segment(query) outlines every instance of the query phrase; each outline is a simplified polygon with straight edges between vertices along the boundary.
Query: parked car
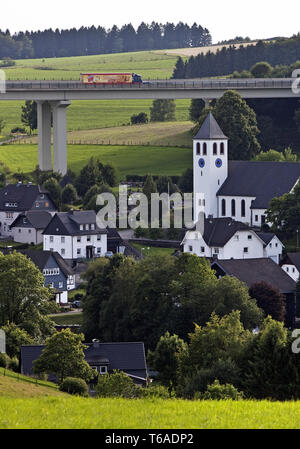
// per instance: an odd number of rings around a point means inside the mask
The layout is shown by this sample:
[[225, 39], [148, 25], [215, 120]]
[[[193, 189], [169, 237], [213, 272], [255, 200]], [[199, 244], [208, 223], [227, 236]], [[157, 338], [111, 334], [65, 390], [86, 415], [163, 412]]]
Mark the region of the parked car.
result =
[[105, 253], [105, 257], [113, 257], [113, 252], [112, 251], [108, 251]]
[[74, 300], [72, 304], [73, 308], [80, 308], [81, 306], [81, 301], [76, 300], [75, 302]]

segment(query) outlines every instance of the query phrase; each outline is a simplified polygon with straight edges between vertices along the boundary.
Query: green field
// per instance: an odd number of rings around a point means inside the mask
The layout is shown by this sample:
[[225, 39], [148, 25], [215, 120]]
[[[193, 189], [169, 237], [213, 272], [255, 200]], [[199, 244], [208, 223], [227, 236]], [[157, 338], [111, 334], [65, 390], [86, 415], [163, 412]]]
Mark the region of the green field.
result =
[[140, 52], [120, 53], [100, 55], [95, 55], [72, 57], [34, 59], [16, 60], [16, 65], [5, 69], [7, 79], [12, 80], [24, 79], [35, 80], [79, 80], [81, 72], [134, 72], [140, 74], [144, 80], [151, 79], [163, 79], [170, 78], [177, 59], [176, 55], [159, 54], [153, 51], [142, 51]]
[[146, 245], [139, 244], [135, 242], [131, 242], [130, 244], [137, 249], [145, 256], [151, 256], [156, 255], [154, 256], [165, 255], [172, 255], [176, 249], [172, 248], [150, 247]]
[[59, 314], [50, 316], [51, 318], [56, 324], [61, 325], [70, 325], [77, 324], [81, 325], [82, 323], [82, 313], [77, 313], [73, 312], [75, 313]]
[[99, 399], [72, 397], [58, 398], [54, 397], [48, 398], [39, 398], [20, 399], [0, 398], [0, 429], [7, 429], [137, 429], [142, 428], [153, 429], [263, 429], [300, 428], [300, 402], [286, 402], [282, 403], [265, 401], [196, 401], [149, 399], [128, 400], [124, 399]]
[[[192, 149], [184, 148], [140, 146], [108, 146], [86, 145], [68, 145], [68, 165], [76, 174], [86, 164], [91, 157], [98, 158], [103, 164], [112, 163], [119, 169], [120, 174], [123, 178], [128, 174], [134, 174], [145, 175], [149, 173], [153, 175], [181, 175], [185, 169], [191, 167], [192, 161]], [[26, 173], [34, 170], [38, 162], [38, 156], [37, 145], [23, 145], [16, 144], [12, 145], [4, 145], [0, 146], [0, 161], [3, 161], [10, 169], [13, 173], [19, 171]]]

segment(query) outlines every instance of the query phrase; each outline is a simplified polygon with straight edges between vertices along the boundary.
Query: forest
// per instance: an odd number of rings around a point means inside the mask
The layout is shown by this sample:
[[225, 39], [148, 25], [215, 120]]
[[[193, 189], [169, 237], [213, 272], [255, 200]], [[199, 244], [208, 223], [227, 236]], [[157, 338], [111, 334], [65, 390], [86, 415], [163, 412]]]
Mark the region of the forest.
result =
[[208, 29], [195, 23], [191, 26], [182, 22], [176, 24], [170, 23], [162, 24], [155, 22], [148, 24], [142, 22], [136, 29], [130, 24], [126, 24], [119, 29], [115, 24], [110, 30], [100, 26], [85, 27], [60, 30], [54, 29], [20, 32], [11, 36], [10, 30], [0, 31], [0, 58], [10, 57], [14, 59], [31, 58], [45, 58], [117, 53], [147, 50], [205, 46], [211, 44], [211, 36]]

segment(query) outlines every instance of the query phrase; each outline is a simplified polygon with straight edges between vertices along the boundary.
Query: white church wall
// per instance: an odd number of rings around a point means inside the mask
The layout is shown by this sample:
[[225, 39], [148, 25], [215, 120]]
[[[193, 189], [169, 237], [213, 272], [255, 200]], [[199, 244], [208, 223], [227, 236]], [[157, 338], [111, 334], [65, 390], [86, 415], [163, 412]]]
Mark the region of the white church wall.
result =
[[[218, 196], [218, 217], [222, 218], [223, 217], [230, 217], [237, 221], [239, 221], [251, 225], [251, 202], [256, 198], [254, 197], [232, 196]], [[242, 200], [246, 201], [245, 202], [245, 216], [242, 215]], [[232, 200], [236, 201], [235, 202], [235, 215], [232, 215]], [[223, 215], [222, 204], [223, 199], [225, 202], [225, 215]]]

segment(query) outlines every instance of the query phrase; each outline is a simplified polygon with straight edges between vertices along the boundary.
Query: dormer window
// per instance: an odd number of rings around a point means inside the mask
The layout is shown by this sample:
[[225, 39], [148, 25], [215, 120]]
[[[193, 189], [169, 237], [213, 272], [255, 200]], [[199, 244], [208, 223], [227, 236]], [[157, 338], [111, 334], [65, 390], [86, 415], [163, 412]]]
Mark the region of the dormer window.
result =
[[89, 230], [89, 224], [86, 224], [85, 226], [85, 230]]
[[95, 230], [95, 224], [91, 224], [91, 230]]
[[84, 229], [82, 224], [81, 226], [80, 224], [80, 230], [82, 231]]

